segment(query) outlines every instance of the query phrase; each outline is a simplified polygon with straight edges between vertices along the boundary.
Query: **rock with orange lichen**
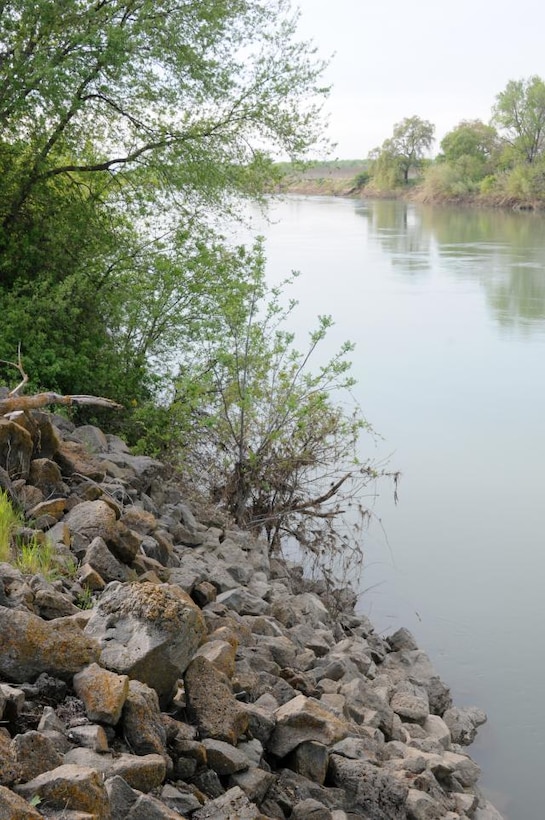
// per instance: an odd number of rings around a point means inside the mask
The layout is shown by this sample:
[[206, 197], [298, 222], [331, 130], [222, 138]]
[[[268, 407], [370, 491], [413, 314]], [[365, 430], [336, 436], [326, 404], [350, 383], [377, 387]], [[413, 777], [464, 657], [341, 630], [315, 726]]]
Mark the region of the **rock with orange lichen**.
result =
[[102, 774], [91, 768], [68, 764], [64, 764], [29, 781], [17, 787], [16, 791], [25, 798], [38, 798], [47, 805], [49, 809], [70, 810], [88, 812], [97, 820], [111, 820], [111, 814], [108, 796], [104, 784]]
[[73, 619], [59, 618], [49, 622], [29, 612], [0, 606], [0, 676], [9, 681], [18, 682], [32, 681], [43, 672], [64, 679], [70, 678], [88, 664], [97, 661], [100, 655], [100, 646], [92, 636], [84, 634]]
[[248, 716], [234, 696], [227, 676], [213, 665], [206, 657], [198, 656], [191, 661], [184, 678], [188, 712], [192, 720], [197, 726], [201, 737], [208, 737], [236, 745], [239, 738], [248, 729]]
[[73, 683], [76, 693], [84, 703], [86, 713], [89, 720], [108, 724], [113, 726], [117, 724], [121, 716], [123, 707], [129, 692], [129, 678], [125, 675], [120, 675], [102, 668], [96, 663], [89, 666], [73, 677]]

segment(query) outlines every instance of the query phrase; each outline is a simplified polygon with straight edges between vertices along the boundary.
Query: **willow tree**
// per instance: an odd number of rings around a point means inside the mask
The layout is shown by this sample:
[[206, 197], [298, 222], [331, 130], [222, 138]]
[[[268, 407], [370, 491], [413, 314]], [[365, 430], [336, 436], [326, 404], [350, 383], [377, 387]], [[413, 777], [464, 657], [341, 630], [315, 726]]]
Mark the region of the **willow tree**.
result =
[[320, 136], [321, 65], [310, 45], [297, 39], [297, 18], [287, 0], [83, 0], [5, 0], [0, 11], [0, 295], [4, 314], [0, 337], [0, 356], [11, 359], [17, 342], [21, 340], [28, 368], [52, 389], [101, 391], [128, 381], [141, 382], [149, 359], [166, 347], [165, 332], [174, 325], [189, 327], [189, 320], [210, 309], [216, 282], [210, 263], [210, 218], [228, 214], [234, 196], [259, 196], [270, 182], [272, 157], [279, 153], [299, 159]]
[[371, 172], [379, 186], [386, 187], [395, 187], [400, 184], [407, 185], [411, 171], [417, 172], [421, 167], [425, 152], [430, 149], [434, 139], [435, 126], [430, 122], [422, 119], [416, 115], [404, 119], [394, 125], [392, 137], [385, 140], [380, 148], [374, 149], [369, 156], [372, 162]]

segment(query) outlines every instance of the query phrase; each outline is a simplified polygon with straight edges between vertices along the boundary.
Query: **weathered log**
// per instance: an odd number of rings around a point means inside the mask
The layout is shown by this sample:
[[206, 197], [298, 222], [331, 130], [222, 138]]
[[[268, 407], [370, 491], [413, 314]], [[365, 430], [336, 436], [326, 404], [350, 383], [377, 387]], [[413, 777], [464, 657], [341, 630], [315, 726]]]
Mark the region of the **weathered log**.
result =
[[123, 406], [107, 398], [83, 395], [62, 395], [51, 392], [45, 392], [27, 396], [11, 395], [0, 400], [0, 415], [5, 415], [13, 412], [20, 411], [24, 412], [45, 407], [49, 405], [78, 406], [85, 405], [104, 407], [119, 410]]

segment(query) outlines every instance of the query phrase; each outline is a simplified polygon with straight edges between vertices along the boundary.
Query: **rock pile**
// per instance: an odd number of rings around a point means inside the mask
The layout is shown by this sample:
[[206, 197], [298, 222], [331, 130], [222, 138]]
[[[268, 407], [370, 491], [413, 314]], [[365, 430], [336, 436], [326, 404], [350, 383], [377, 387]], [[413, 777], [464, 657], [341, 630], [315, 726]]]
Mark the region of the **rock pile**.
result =
[[55, 565], [63, 572], [56, 579], [24, 574], [9, 563], [0, 564], [0, 820], [32, 820], [43, 817], [71, 820], [131, 820], [291, 818], [295, 820], [346, 820], [350, 818], [435, 820], [494, 820], [500, 816], [478, 790], [479, 768], [464, 751], [485, 716], [480, 710], [453, 708], [449, 692], [406, 629], [386, 639], [378, 637], [368, 619], [349, 608], [333, 617], [318, 593], [296, 570], [269, 558], [266, 545], [245, 532], [199, 523], [177, 489], [166, 481], [160, 462], [131, 455], [122, 440], [89, 426], [75, 428], [60, 417], [39, 413], [0, 420], [0, 485], [25, 512], [29, 525], [21, 536], [53, 544]]

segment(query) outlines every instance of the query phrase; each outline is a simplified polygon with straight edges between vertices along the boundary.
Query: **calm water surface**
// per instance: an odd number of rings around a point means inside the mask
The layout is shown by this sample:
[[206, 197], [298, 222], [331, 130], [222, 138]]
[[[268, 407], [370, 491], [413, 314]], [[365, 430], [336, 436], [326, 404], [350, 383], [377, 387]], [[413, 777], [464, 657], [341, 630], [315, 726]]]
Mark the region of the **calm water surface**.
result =
[[509, 820], [542, 820], [545, 814], [541, 783], [545, 766], [545, 712], [543, 705], [545, 598], [545, 218], [536, 215], [419, 207], [391, 201], [359, 202], [327, 198], [290, 198], [272, 205], [270, 225], [254, 215], [255, 229], [266, 237], [270, 281], [280, 280], [293, 268], [302, 272], [291, 293], [301, 301], [294, 319], [299, 332], [311, 329], [316, 314], [331, 313], [337, 322], [328, 342], [330, 353], [347, 338], [355, 342], [354, 373], [358, 381], [357, 398], [383, 441], [364, 441], [364, 455], [379, 460], [389, 456], [391, 467], [403, 471], [399, 504], [395, 507], [386, 485], [373, 505], [377, 520], [369, 533], [361, 608], [386, 633], [403, 625], [411, 629], [453, 691], [457, 705], [476, 704], [487, 711], [490, 719], [470, 753], [484, 767], [482, 784]]

